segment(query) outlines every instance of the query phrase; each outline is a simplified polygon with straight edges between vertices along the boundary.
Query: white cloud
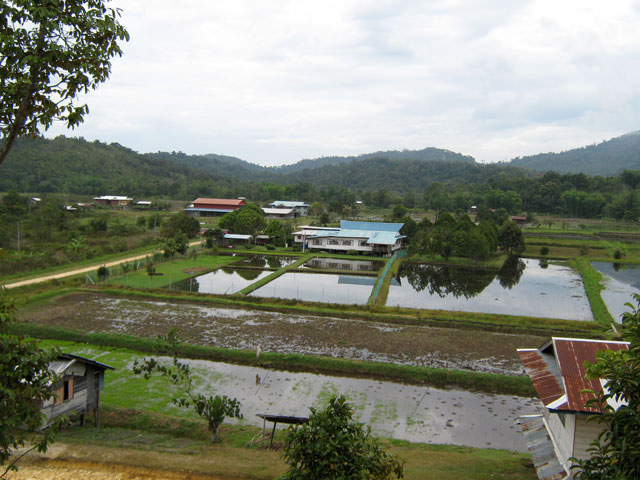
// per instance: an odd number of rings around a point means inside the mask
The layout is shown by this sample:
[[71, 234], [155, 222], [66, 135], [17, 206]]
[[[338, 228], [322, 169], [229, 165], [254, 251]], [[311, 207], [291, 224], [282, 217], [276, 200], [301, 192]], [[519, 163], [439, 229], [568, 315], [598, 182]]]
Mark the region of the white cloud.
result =
[[[115, 59], [110, 80], [86, 98], [92, 111], [84, 124], [71, 134], [120, 143], [139, 151], [180, 150], [190, 153], [224, 153], [262, 164], [280, 164], [323, 155], [352, 154], [391, 149], [441, 147], [472, 155], [482, 161], [506, 160], [519, 155], [578, 147], [639, 128], [640, 47], [635, 31], [640, 20], [639, 2], [618, 0], [605, 6], [595, 1], [484, 1], [456, 0], [418, 2], [402, 1], [328, 0], [322, 3], [300, 0], [212, 2], [188, 0], [179, 4], [167, 1], [118, 0], [131, 38], [121, 59]], [[66, 133], [57, 126], [51, 134]]]

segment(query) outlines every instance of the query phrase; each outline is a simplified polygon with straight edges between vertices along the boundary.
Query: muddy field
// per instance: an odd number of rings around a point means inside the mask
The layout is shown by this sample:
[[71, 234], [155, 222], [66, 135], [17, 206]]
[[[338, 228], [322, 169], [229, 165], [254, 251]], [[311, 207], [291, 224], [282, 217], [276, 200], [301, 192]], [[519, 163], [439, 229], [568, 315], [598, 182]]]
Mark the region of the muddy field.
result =
[[74, 294], [59, 298], [36, 309], [23, 312], [22, 318], [26, 321], [94, 332], [115, 332], [152, 337], [165, 334], [173, 327], [177, 328], [182, 339], [192, 343], [228, 348], [256, 350], [258, 346], [264, 351], [284, 353], [300, 353], [411, 365], [441, 367], [521, 375], [523, 368], [516, 354], [516, 348], [538, 346], [546, 339], [538, 336], [505, 334], [461, 329], [395, 325], [357, 320], [241, 309], [223, 308], [191, 304], [101, 296], [93, 294]]

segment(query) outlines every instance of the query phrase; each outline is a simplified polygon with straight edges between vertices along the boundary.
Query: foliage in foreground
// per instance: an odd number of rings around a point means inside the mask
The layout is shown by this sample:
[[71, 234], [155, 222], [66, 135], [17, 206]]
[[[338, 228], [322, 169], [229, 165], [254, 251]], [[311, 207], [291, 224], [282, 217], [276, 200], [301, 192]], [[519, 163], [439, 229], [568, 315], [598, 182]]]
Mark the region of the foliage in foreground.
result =
[[[629, 350], [607, 351], [598, 352], [597, 362], [588, 367], [588, 376], [593, 379], [607, 379], [606, 389], [588, 403], [602, 412], [593, 418], [604, 424], [605, 429], [589, 449], [591, 456], [588, 460], [574, 460], [579, 480], [628, 480], [640, 478], [640, 294], [634, 294], [637, 307], [627, 302], [632, 311], [624, 314], [624, 336], [630, 343]], [[608, 402], [620, 405], [616, 410]]]
[[353, 420], [353, 410], [343, 396], [330, 398], [328, 407], [320, 412], [311, 407], [311, 414], [308, 423], [288, 430], [286, 438], [284, 457], [290, 468], [281, 480], [384, 480], [404, 477], [403, 461], [383, 450], [379, 441], [371, 436], [369, 427], [365, 428]]
[[[49, 363], [55, 356], [57, 352], [47, 352], [40, 350], [35, 342], [9, 333], [9, 325], [16, 322], [16, 304], [4, 289], [0, 289], [0, 465], [4, 465], [9, 460], [12, 450], [24, 446], [43, 425], [44, 417], [40, 410], [40, 404], [54, 397], [52, 385], [55, 381], [55, 376], [48, 368]], [[54, 429], [46, 429], [33, 445], [39, 452], [44, 452], [53, 439]], [[14, 460], [0, 477], [4, 477], [8, 471], [16, 469]]]
[[[171, 400], [175, 405], [186, 408], [193, 407], [196, 412], [207, 421], [209, 430], [212, 435], [212, 443], [220, 442], [219, 428], [226, 417], [242, 418], [240, 411], [240, 402], [225, 395], [206, 396], [195, 391], [192, 374], [189, 365], [179, 361], [176, 353], [174, 353], [172, 365], [167, 366], [160, 363], [154, 358], [145, 358], [141, 364], [136, 360], [133, 367], [134, 373], [143, 375], [148, 380], [155, 371], [169, 380], [172, 384], [179, 387], [179, 393]], [[178, 341], [175, 330], [171, 330], [166, 339], [169, 346], [177, 347]]]

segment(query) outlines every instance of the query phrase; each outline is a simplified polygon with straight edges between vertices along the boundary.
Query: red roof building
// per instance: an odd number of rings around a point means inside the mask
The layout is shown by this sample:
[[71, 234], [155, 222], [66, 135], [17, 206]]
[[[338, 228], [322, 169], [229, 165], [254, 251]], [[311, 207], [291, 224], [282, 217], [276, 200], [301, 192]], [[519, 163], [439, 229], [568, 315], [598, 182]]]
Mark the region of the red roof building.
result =
[[198, 198], [185, 208], [185, 212], [190, 213], [196, 216], [209, 216], [222, 215], [237, 210], [246, 205], [246, 201], [243, 199], [228, 199], [206, 198]]
[[[518, 349], [518, 353], [544, 407], [543, 415], [529, 416], [521, 422], [540, 479], [551, 480], [570, 478], [571, 457], [587, 458], [589, 445], [603, 431], [603, 426], [597, 422], [586, 422], [590, 414], [599, 413], [599, 410], [585, 404], [595, 396], [590, 391], [601, 394], [607, 379], [588, 379], [586, 373], [586, 364], [595, 363], [597, 351], [611, 350], [616, 351], [629, 348], [629, 342], [608, 341], [585, 339], [555, 338], [536, 349]], [[546, 452], [546, 456], [539, 457], [541, 452]], [[537, 427], [535, 417], [540, 417]]]

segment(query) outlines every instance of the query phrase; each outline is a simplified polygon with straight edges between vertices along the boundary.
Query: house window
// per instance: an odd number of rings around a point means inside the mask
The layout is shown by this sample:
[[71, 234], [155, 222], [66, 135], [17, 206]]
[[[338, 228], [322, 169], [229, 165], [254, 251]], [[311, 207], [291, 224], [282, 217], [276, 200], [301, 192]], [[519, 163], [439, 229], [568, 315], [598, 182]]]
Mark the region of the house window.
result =
[[322, 245], [322, 242], [323, 241], [315, 239], [317, 240], [312, 240], [312, 244], [315, 245]]
[[329, 245], [338, 245], [340, 244], [338, 240], [334, 239], [330, 239], [328, 242]]
[[366, 240], [360, 240], [359, 242], [359, 246], [366, 246], [367, 242]]
[[342, 244], [346, 246], [351, 246], [352, 244], [352, 240], [343, 240]]

